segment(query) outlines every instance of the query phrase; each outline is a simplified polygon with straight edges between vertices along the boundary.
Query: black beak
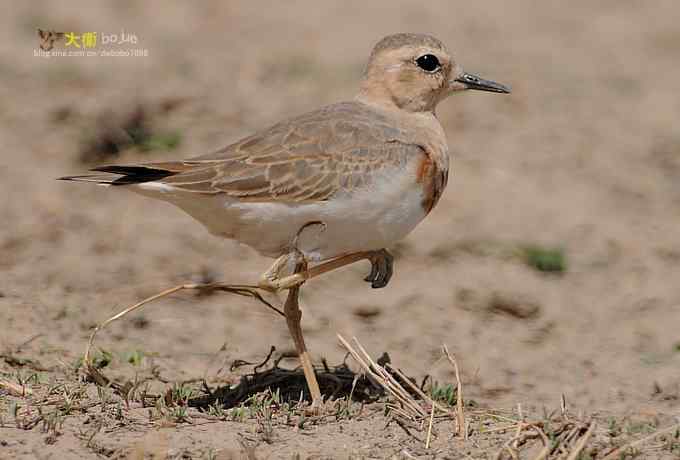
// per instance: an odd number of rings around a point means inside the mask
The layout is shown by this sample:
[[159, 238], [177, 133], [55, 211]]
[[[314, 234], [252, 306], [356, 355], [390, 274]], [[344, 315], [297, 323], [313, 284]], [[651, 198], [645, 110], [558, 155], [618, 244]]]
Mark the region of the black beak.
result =
[[511, 88], [509, 87], [493, 81], [483, 79], [475, 75], [467, 73], [464, 73], [454, 80], [465, 85], [467, 89], [485, 91], [499, 93], [504, 93], [506, 94], [511, 92]]

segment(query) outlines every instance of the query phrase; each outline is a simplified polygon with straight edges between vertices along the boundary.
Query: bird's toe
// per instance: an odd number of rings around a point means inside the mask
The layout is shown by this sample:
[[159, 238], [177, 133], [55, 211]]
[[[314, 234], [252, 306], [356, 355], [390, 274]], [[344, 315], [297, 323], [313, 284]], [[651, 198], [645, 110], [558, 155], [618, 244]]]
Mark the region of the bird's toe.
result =
[[371, 287], [375, 289], [384, 288], [389, 282], [393, 273], [393, 258], [391, 254], [384, 249], [382, 249], [375, 254], [370, 260], [372, 265], [370, 274], [364, 280], [371, 283]]

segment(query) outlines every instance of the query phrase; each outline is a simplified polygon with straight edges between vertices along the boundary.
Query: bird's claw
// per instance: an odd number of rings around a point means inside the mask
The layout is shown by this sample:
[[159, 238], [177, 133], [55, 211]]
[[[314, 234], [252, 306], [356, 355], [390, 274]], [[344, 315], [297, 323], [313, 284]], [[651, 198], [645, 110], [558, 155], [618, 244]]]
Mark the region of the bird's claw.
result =
[[370, 282], [372, 288], [376, 289], [385, 287], [389, 282], [393, 273], [393, 257], [386, 249], [382, 249], [375, 252], [369, 259], [371, 263], [371, 270], [368, 276], [363, 279], [367, 282]]

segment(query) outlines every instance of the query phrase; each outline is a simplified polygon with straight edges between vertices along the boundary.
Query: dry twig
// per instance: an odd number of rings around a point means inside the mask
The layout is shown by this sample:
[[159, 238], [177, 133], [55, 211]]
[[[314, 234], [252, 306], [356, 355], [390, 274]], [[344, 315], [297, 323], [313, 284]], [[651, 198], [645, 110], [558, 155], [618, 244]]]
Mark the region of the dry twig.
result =
[[521, 431], [522, 431], [524, 419], [522, 411], [521, 405], [522, 404], [518, 403], [518, 414], [520, 421], [517, 425], [517, 429], [515, 435], [516, 439], [513, 445], [514, 449], [518, 449], [518, 442]]
[[550, 441], [543, 430], [535, 424], [531, 424], [533, 425], [529, 425], [532, 429], [538, 433], [543, 443], [543, 448], [535, 458], [534, 460], [543, 460], [547, 458], [551, 451], [551, 445]]
[[355, 337], [352, 338], [357, 349], [351, 346], [339, 333], [337, 336], [341, 343], [348, 351], [369, 376], [379, 384], [403, 406], [408, 412], [411, 418], [416, 419], [421, 419], [428, 415], [427, 413], [393, 377], [386, 369], [374, 362]]
[[161, 292], [145, 299], [129, 307], [113, 316], [96, 326], [89, 338], [84, 357], [84, 363], [88, 374], [98, 385], [106, 384], [107, 380], [97, 369], [92, 366], [90, 358], [90, 353], [97, 333], [112, 322], [119, 319], [149, 303], [180, 291], [185, 290], [218, 290], [242, 296], [250, 297], [254, 298], [279, 314], [285, 316], [283, 312], [263, 298], [259, 291], [261, 288], [256, 286], [244, 285], [233, 285], [222, 283], [206, 283], [204, 284], [187, 284], [179, 285]]
[[595, 422], [593, 421], [584, 435], [579, 439], [571, 452], [567, 458], [567, 460], [577, 460], [578, 456], [585, 446], [589, 440], [595, 428]]
[[423, 391], [410, 379], [405, 375], [398, 369], [393, 366], [389, 362], [384, 366], [396, 374], [419, 396], [430, 405], [435, 407], [439, 410], [444, 413], [449, 413], [449, 410], [440, 404], [435, 401]]
[[457, 428], [457, 434], [467, 440], [467, 431], [465, 421], [465, 416], [463, 404], [462, 385], [460, 377], [459, 368], [456, 360], [454, 356], [450, 354], [448, 347], [444, 344], [442, 348], [444, 354], [452, 365], [453, 365], [457, 382], [457, 416], [456, 420]]
[[435, 407], [436, 406], [432, 405], [427, 434], [426, 440], [425, 449], [429, 449], [430, 447], [432, 432], [432, 428], [434, 419]]
[[33, 393], [31, 389], [24, 385], [20, 385], [9, 381], [0, 379], [0, 389], [4, 389], [11, 395], [20, 397], [24, 397]]
[[602, 459], [607, 460], [619, 458], [629, 449], [634, 448], [643, 444], [661, 435], [673, 432], [673, 431], [680, 430], [680, 424], [676, 424], [667, 428], [657, 431], [649, 435], [620, 447], [611, 452]]

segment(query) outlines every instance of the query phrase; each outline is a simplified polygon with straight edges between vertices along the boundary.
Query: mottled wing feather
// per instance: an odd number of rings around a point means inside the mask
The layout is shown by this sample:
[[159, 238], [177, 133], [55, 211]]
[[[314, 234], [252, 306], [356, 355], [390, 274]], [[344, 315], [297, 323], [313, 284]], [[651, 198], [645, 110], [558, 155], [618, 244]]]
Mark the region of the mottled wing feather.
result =
[[216, 152], [181, 162], [187, 170], [163, 179], [161, 182], [185, 191], [209, 194], [223, 193], [243, 201], [264, 201], [297, 202], [326, 200], [337, 193], [348, 193], [371, 184], [378, 172], [387, 168], [404, 166], [408, 159], [423, 152], [419, 146], [402, 142], [401, 132], [390, 126], [387, 121], [355, 103], [344, 103], [322, 109], [274, 126], [268, 130], [256, 134]]

